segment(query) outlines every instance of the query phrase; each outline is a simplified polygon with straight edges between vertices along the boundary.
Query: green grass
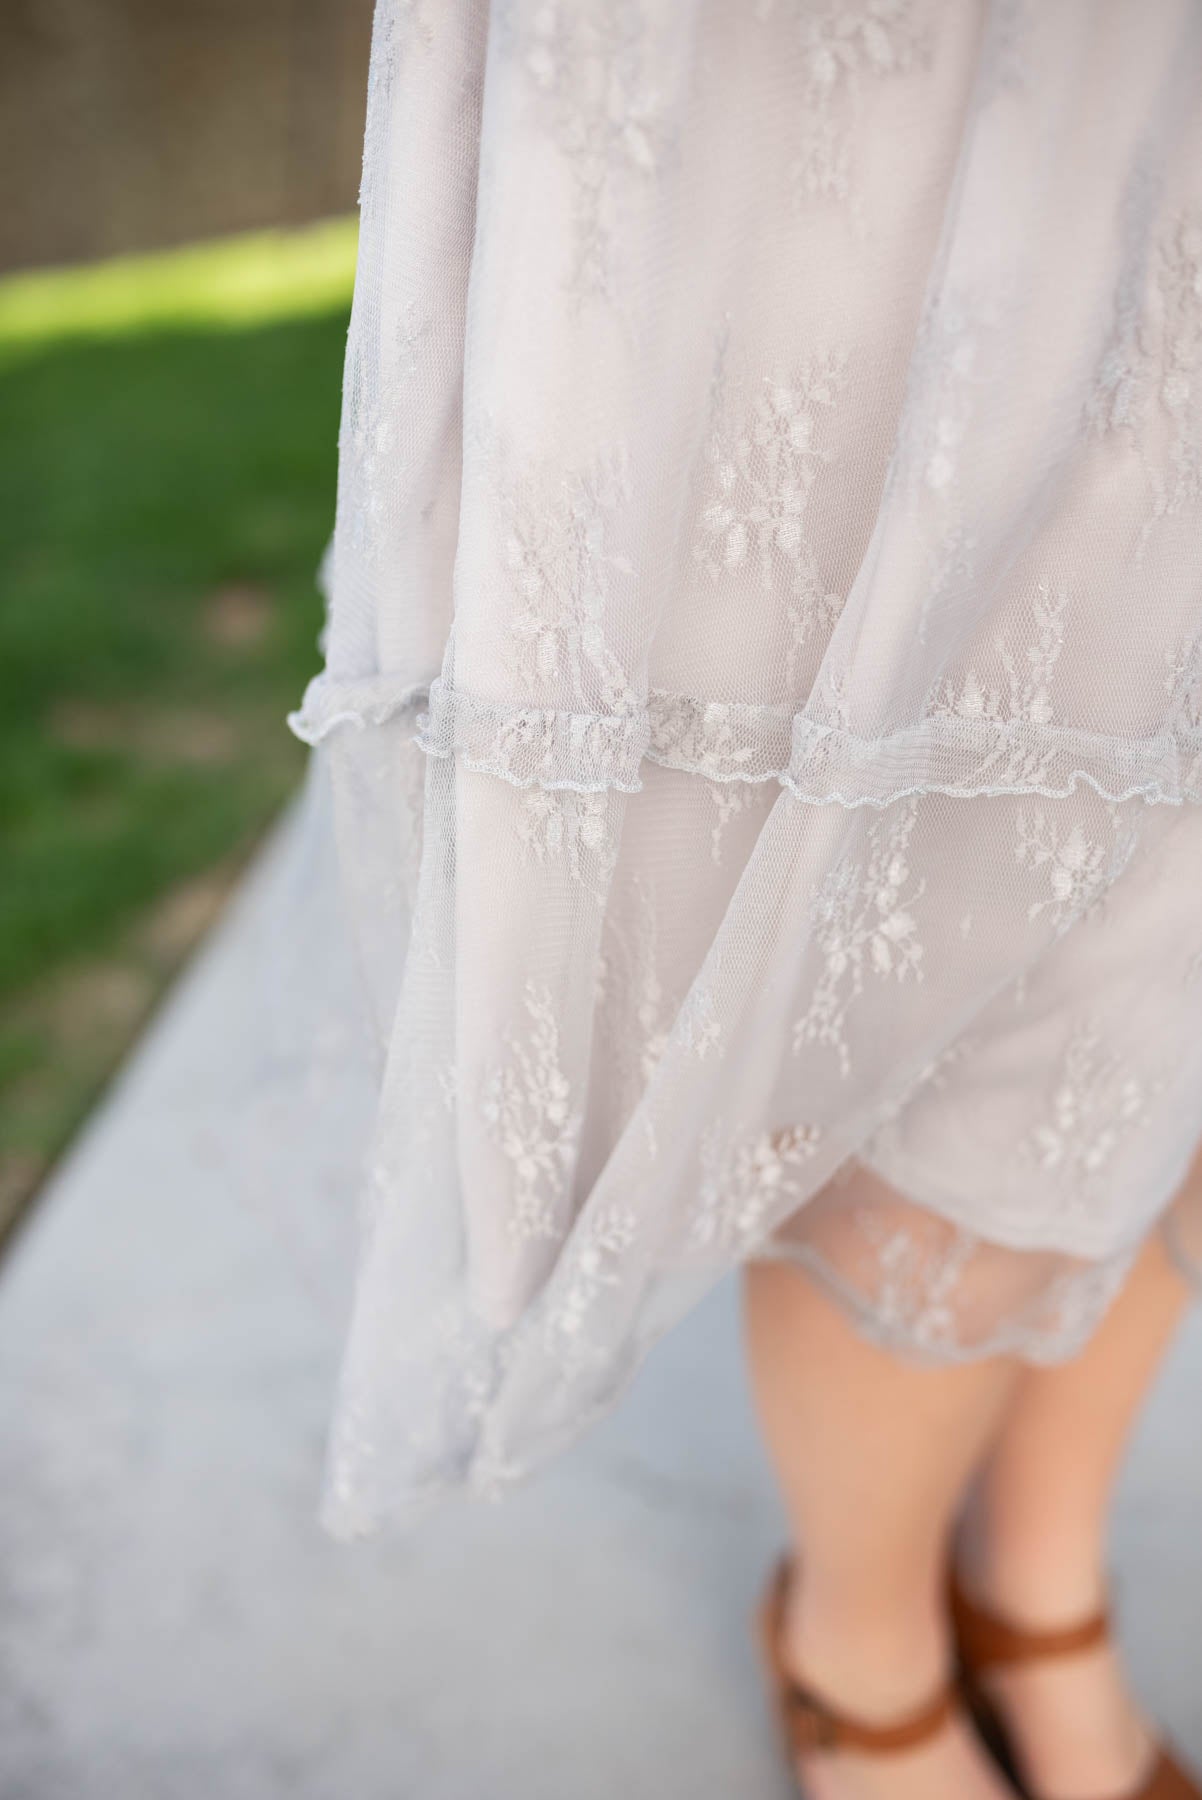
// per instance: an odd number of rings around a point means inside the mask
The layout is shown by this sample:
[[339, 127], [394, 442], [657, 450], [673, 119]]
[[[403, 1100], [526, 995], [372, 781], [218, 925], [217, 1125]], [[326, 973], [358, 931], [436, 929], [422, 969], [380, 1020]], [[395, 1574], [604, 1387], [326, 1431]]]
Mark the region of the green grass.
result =
[[91, 269], [15, 278], [0, 287], [0, 1215], [18, 1205], [70, 1133], [240, 862], [298, 778], [304, 756], [282, 722], [315, 667], [320, 608], [312, 578], [332, 522], [339, 392], [354, 259], [354, 225], [341, 222], [290, 235], [267, 235]]

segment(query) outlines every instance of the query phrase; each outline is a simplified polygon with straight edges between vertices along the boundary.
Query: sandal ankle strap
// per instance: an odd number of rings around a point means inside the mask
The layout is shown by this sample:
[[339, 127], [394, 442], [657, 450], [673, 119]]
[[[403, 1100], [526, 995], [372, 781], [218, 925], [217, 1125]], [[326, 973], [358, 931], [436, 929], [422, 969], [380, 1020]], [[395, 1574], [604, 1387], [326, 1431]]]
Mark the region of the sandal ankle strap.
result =
[[965, 1667], [974, 1674], [984, 1669], [1078, 1654], [1108, 1641], [1111, 1628], [1109, 1611], [1105, 1609], [1065, 1627], [1035, 1628], [1023, 1626], [992, 1613], [969, 1598], [953, 1573], [950, 1600], [959, 1651]]
[[884, 1755], [920, 1745], [935, 1736], [948, 1723], [958, 1702], [954, 1686], [950, 1682], [920, 1708], [898, 1720], [883, 1724], [867, 1721], [845, 1713], [809, 1687], [796, 1681], [785, 1667], [782, 1648], [783, 1630], [788, 1592], [794, 1568], [786, 1557], [778, 1566], [762, 1605], [762, 1632], [765, 1649], [776, 1689], [783, 1730], [792, 1754], [845, 1749]]
[[818, 1750], [855, 1750], [872, 1754], [888, 1754], [917, 1746], [934, 1737], [946, 1725], [953, 1711], [954, 1699], [951, 1689], [945, 1688], [922, 1708], [890, 1724], [870, 1723], [837, 1710], [811, 1690], [792, 1681], [781, 1689], [781, 1701], [788, 1741], [795, 1754]]

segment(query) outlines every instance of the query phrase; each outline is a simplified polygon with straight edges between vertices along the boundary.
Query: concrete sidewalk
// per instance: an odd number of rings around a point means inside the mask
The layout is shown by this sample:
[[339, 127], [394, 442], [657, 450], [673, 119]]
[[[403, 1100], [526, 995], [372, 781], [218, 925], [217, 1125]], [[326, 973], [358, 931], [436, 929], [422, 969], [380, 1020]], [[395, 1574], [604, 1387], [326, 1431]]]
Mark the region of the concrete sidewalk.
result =
[[[263, 1221], [217, 1176], [200, 1139], [181, 1132], [164, 1094], [200, 1087], [250, 980], [251, 928], [239, 907], [184, 983], [47, 1194], [0, 1277], [0, 1791], [5, 1800], [606, 1800], [783, 1800], [791, 1791], [778, 1766], [747, 1633], [747, 1613], [779, 1534], [779, 1516], [750, 1420], [739, 1362], [734, 1291], [727, 1285], [660, 1348], [622, 1409], [535, 1485], [496, 1506], [451, 1509], [405, 1539], [344, 1549], [314, 1524], [322, 1442], [337, 1352], [337, 1326], [311, 1303]], [[1116, 1541], [1124, 1626], [1141, 1686], [1195, 1758], [1202, 1756], [1202, 1320], [1195, 1314], [1147, 1415], [1124, 1488]], [[297, 1164], [324, 1180], [321, 1146]], [[292, 1191], [299, 1213], [319, 1196]]]

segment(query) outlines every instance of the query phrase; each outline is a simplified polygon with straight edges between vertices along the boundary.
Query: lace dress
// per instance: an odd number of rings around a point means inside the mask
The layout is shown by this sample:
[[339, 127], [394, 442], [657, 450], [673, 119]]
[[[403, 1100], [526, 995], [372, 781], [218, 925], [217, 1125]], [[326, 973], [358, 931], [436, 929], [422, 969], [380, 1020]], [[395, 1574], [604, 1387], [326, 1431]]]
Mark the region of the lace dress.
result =
[[1087, 1335], [1149, 1230], [1165, 1228], [1183, 1268], [1196, 1261], [1202, 1229], [1178, 1197], [1202, 1124], [1202, 6], [1170, 0], [379, 0], [371, 69], [359, 268], [349, 344], [324, 668], [292, 720], [332, 798], [332, 837], [379, 1051], [379, 1101], [367, 1166], [357, 1287], [333, 1432], [325, 1517], [336, 1532], [365, 1531], [457, 1488], [496, 1489], [555, 1453], [612, 1403], [648, 1348], [727, 1268], [756, 1255], [796, 1257], [899, 1355], [1062, 1357]]

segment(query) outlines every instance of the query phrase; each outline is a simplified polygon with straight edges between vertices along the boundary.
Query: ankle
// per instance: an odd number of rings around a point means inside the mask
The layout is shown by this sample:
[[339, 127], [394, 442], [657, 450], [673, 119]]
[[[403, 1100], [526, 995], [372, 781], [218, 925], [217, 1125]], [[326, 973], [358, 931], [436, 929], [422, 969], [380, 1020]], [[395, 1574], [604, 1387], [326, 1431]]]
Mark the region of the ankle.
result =
[[899, 1607], [843, 1604], [809, 1598], [804, 1582], [790, 1603], [784, 1634], [784, 1654], [795, 1678], [849, 1712], [872, 1720], [889, 1721], [922, 1705], [949, 1680], [952, 1659], [947, 1621], [935, 1605]]
[[970, 1598], [1009, 1621], [1036, 1629], [1072, 1624], [1103, 1608], [1107, 1600], [1106, 1546], [1101, 1537], [1077, 1525], [1058, 1530], [1044, 1522], [1029, 1531], [998, 1529], [974, 1514], [968, 1514], [957, 1535], [955, 1557], [958, 1578]]

